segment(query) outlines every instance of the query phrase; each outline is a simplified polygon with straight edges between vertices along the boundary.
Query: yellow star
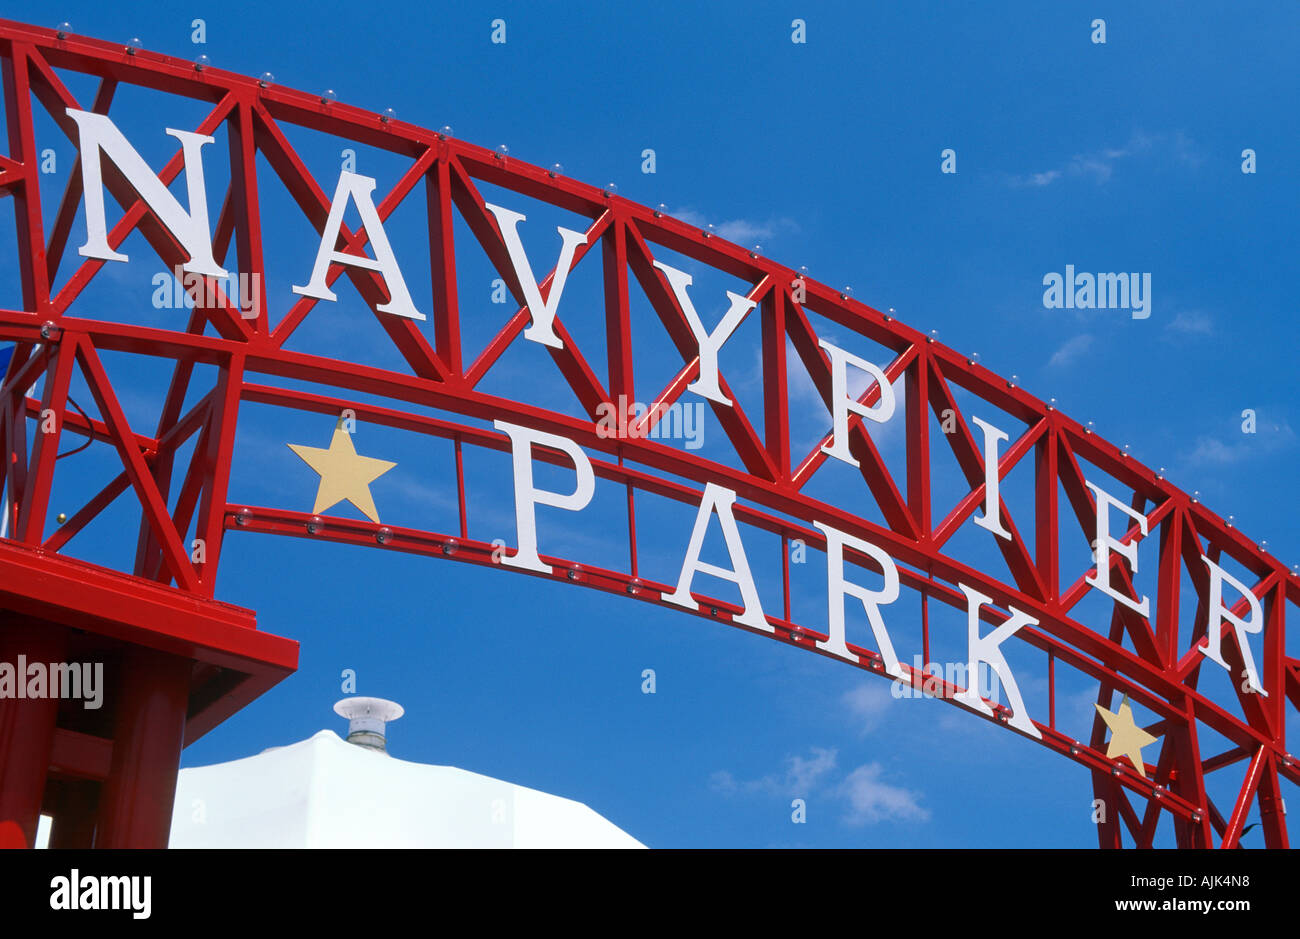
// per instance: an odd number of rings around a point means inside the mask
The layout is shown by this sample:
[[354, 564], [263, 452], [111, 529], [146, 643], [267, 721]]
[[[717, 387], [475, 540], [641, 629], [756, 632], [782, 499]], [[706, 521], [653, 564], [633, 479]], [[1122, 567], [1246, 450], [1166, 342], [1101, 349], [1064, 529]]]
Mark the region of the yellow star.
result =
[[361, 456], [356, 453], [351, 437], [340, 420], [334, 431], [329, 448], [325, 449], [289, 444], [290, 449], [320, 475], [313, 513], [319, 513], [345, 500], [351, 503], [372, 521], [378, 524], [379, 518], [368, 485], [396, 465], [397, 463]]
[[1145, 746], [1155, 742], [1158, 738], [1136, 726], [1127, 695], [1124, 695], [1118, 713], [1111, 712], [1097, 704], [1095, 706], [1110, 730], [1111, 736], [1106, 755], [1109, 760], [1119, 755], [1126, 756], [1145, 779], [1145, 770], [1141, 750]]

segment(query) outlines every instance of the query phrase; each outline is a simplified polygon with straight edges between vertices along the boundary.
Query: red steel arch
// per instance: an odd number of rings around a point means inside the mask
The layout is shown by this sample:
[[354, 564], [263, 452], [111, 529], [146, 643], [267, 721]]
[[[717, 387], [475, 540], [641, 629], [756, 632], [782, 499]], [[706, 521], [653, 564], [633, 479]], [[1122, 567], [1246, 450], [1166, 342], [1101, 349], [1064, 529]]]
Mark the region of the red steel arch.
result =
[[[979, 616], [997, 625], [1018, 609], [1038, 620], [1015, 637], [1048, 654], [1050, 714], [1034, 723], [1043, 744], [1091, 771], [1096, 795], [1119, 810], [1098, 828], [1102, 846], [1151, 845], [1162, 812], [1171, 813], [1179, 846], [1237, 846], [1248, 812], [1257, 804], [1267, 845], [1288, 845], [1279, 779], [1300, 784], [1300, 764], [1285, 751], [1285, 708], [1300, 707], [1300, 660], [1286, 655], [1287, 608], [1300, 602], [1300, 579], [1199, 502], [1053, 407], [905, 324], [813, 281], [753, 252], [611, 193], [473, 145], [317, 96], [129, 47], [0, 20], [9, 150], [0, 160], [0, 191], [14, 198], [24, 308], [0, 311], [0, 338], [17, 345], [0, 393], [10, 508], [3, 566], [31, 576], [56, 564], [67, 543], [128, 490], [139, 500], [142, 518], [137, 553], [121, 565], [133, 588], [209, 603], [226, 532], [247, 530], [362, 544], [485, 565], [495, 564], [494, 545], [468, 537], [461, 456], [464, 447], [510, 450], [505, 434], [426, 414], [425, 407], [481, 421], [499, 419], [568, 438], [606, 458], [591, 460], [596, 476], [626, 486], [630, 545], [626, 570], [544, 555], [556, 578], [655, 604], [674, 589], [638, 574], [635, 497], [643, 491], [698, 506], [706, 482], [734, 490], [739, 521], [819, 549], [827, 543], [815, 520], [885, 549], [900, 565], [900, 579], [924, 598], [966, 610], [963, 583], [993, 598]], [[210, 110], [195, 132], [228, 131], [231, 181], [215, 223], [214, 256], [220, 265], [232, 248], [241, 274], [264, 275], [257, 156], [263, 157], [319, 234], [332, 202], [283, 133], [289, 125], [317, 130], [403, 156], [411, 166], [376, 206], [381, 220], [422, 190], [427, 209], [434, 308], [426, 324], [376, 311], [390, 296], [380, 273], [332, 263], [327, 282], [347, 274], [411, 369], [408, 374], [287, 350], [285, 343], [319, 301], [304, 295], [275, 323], [260, 298], [248, 318], [211, 281], [198, 290], [186, 330], [165, 330], [72, 315], [72, 305], [105, 264], [66, 251], [83, 193], [81, 172], [73, 172], [53, 219], [42, 213], [33, 103], [76, 143], [68, 108], [106, 114], [121, 85], [137, 85], [204, 103]], [[227, 501], [236, 422], [243, 402], [337, 415], [351, 408], [358, 419], [454, 442], [460, 511], [459, 530], [432, 532]], [[636, 399], [629, 290], [643, 290], [684, 362], [676, 377], [646, 400], [671, 406], [699, 373], [699, 352], [682, 307], [654, 258], [661, 247], [745, 281], [762, 325], [763, 412], [760, 431], [741, 407], [712, 406], [743, 470], [639, 436], [610, 439], [597, 431], [602, 406]], [[562, 347], [547, 349], [589, 416], [575, 417], [485, 393], [479, 383], [530, 323], [530, 312], [496, 219], [476, 187], [482, 181], [589, 219], [575, 267], [599, 244], [604, 286], [607, 362], [590, 362], [556, 315]], [[892, 474], [858, 415], [850, 415], [850, 447], [886, 523], [880, 526], [811, 496], [804, 487], [828, 456], [794, 449], [788, 416], [787, 351], [791, 347], [830, 407], [832, 370], [808, 312], [891, 350], [883, 375], [905, 384], [907, 460], [903, 479]], [[1086, 460], [1126, 488], [1159, 548], [1157, 586], [1147, 617], [1116, 601], [1107, 629], [1095, 629], [1072, 615], [1089, 588], [1084, 572], [1061, 571], [1058, 493], [1063, 493], [1085, 540], [1096, 538], [1096, 504], [1080, 462]], [[1035, 474], [1032, 548], [1000, 505], [1011, 538], [997, 542], [1013, 580], [1006, 583], [950, 557], [944, 546], [985, 501], [984, 455], [955, 393], [958, 388], [1028, 426], [998, 459], [998, 476], [1031, 459]], [[1235, 713], [1198, 690], [1211, 603], [1204, 556], [1231, 559], [1249, 572], [1265, 615], [1261, 677], [1267, 696], [1242, 692]], [[1163, 740], [1157, 762], [1142, 769], [1107, 757], [1101, 718], [1087, 742], [1056, 729], [1053, 662], [1059, 662], [1098, 680], [1098, 704], [1113, 709], [1119, 693], [1157, 714]], [[476, 360], [462, 360], [453, 227], [458, 212], [520, 305]], [[60, 437], [65, 432], [111, 444], [121, 456], [122, 472], [52, 533], [47, 517]], [[175, 363], [160, 422], [151, 433], [130, 426], [100, 360], [101, 350], [156, 357]], [[107, 236], [113, 249], [138, 230], [168, 267], [187, 261], [186, 251], [120, 172], [106, 160], [104, 184], [125, 213]], [[190, 686], [191, 739], [277, 679], [207, 686], [208, 718], [195, 722], [198, 671]], [[949, 446], [972, 489], [942, 517], [931, 502], [930, 452]], [[787, 551], [783, 615], [768, 615], [769, 637], [821, 655], [822, 632], [791, 621]], [[1244, 768], [1233, 805], [1218, 806], [1206, 793], [1206, 774]], [[67, 408], [72, 370], [79, 369], [95, 397], [99, 420]], [[738, 605], [697, 593], [699, 615], [737, 626]], [[54, 69], [98, 77], [94, 101], [77, 101]], [[194, 407], [183, 409], [198, 365], [215, 365], [218, 379]], [[1217, 624], [1234, 675], [1243, 667], [1237, 633]], [[1227, 751], [1206, 755], [1197, 741], [1201, 725], [1231, 741]], [[1109, 576], [1136, 598], [1129, 564], [1112, 552]], [[931, 439], [930, 412], [956, 416], [956, 431]], [[50, 410], [61, 417], [53, 433], [28, 436], [28, 425]], [[1198, 611], [1189, 621], [1180, 610], [1183, 577], [1193, 584]], [[863, 670], [883, 672], [880, 653], [852, 644]], [[360, 255], [370, 239], [343, 226], [343, 251]], [[179, 150], [158, 175], [169, 186], [185, 169]], [[207, 548], [196, 561], [185, 544], [191, 527]], [[51, 289], [62, 264], [81, 261], [62, 288]], [[536, 458], [568, 466], [568, 456], [541, 447]], [[391, 408], [353, 400], [349, 393], [384, 396]], [[874, 382], [858, 400], [874, 406], [883, 390]], [[850, 550], [848, 561], [878, 571], [871, 557]], [[1006, 725], [1012, 712], [998, 704], [989, 719]], [[189, 466], [178, 465], [178, 453], [197, 439]], [[924, 675], [904, 667], [904, 677], [919, 689]], [[1118, 540], [1132, 545], [1141, 535], [1136, 524]], [[277, 675], [294, 666], [281, 654]], [[548, 294], [555, 271], [538, 285]]]

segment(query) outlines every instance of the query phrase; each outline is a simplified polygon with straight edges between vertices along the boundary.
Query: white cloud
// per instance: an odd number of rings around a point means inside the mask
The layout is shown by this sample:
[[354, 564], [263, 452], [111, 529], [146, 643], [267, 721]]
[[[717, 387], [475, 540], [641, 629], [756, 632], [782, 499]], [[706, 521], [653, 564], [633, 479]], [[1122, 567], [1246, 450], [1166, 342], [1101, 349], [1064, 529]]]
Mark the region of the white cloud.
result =
[[1068, 365], [1091, 347], [1094, 338], [1089, 334], [1081, 334], [1066, 341], [1051, 357], [1049, 361], [1049, 367], [1059, 367]]
[[[762, 221], [742, 218], [714, 222], [714, 232], [719, 236], [735, 243], [750, 247], [759, 242], [764, 242], [783, 234], [796, 234], [801, 230], [796, 220], [785, 217], [773, 217]], [[675, 218], [687, 224], [703, 228], [711, 221], [701, 213], [689, 208], [685, 208], [669, 213]]]
[[727, 770], [715, 772], [710, 778], [710, 788], [728, 795], [738, 792], [805, 795], [811, 791], [825, 775], [836, 768], [838, 750], [812, 747], [808, 758], [796, 755], [787, 758], [785, 772], [781, 774], [770, 774], [755, 780], [739, 781]]
[[1247, 452], [1246, 447], [1240, 443], [1229, 445], [1215, 438], [1200, 435], [1197, 439], [1193, 449], [1188, 457], [1188, 462], [1197, 465], [1212, 464], [1225, 465], [1235, 463], [1244, 458]]
[[1296, 440], [1296, 433], [1286, 420], [1272, 421], [1257, 413], [1255, 433], [1239, 433], [1235, 439], [1224, 440], [1208, 435], [1199, 435], [1185, 461], [1192, 466], [1227, 466], [1293, 446]]
[[819, 796], [845, 805], [844, 823], [854, 827], [896, 820], [927, 821], [931, 812], [920, 806], [920, 792], [882, 782], [883, 767], [878, 763], [862, 764], [837, 781], [838, 750], [810, 746], [808, 758], [796, 755], [786, 759], [784, 772], [749, 781], [737, 780], [731, 772], [723, 770], [713, 773], [709, 781], [710, 788], [724, 795], [755, 794], [809, 799]]
[[1182, 311], [1164, 327], [1167, 332], [1189, 335], [1210, 335], [1213, 330], [1211, 317], [1200, 311]]
[[807, 759], [797, 756], [789, 757], [786, 778], [786, 788], [790, 791], [811, 791], [827, 774], [835, 769], [837, 760], [837, 750], [811, 747], [812, 758]]
[[840, 785], [839, 791], [850, 807], [844, 821], [854, 827], [894, 820], [929, 821], [931, 813], [919, 804], [917, 792], [882, 782], [880, 778], [883, 770], [879, 763], [874, 762], [857, 767]]
[[1204, 159], [1197, 150], [1192, 140], [1180, 131], [1173, 135], [1150, 135], [1140, 132], [1134, 133], [1126, 144], [1120, 147], [1108, 147], [1094, 151], [1076, 154], [1060, 167], [1024, 175], [1012, 175], [1006, 180], [1012, 187], [1044, 187], [1064, 178], [1089, 179], [1100, 186], [1110, 180], [1119, 162], [1138, 155], [1144, 155], [1159, 147], [1167, 148], [1178, 162], [1194, 166], [1200, 164]]
[[1046, 186], [1053, 182], [1061, 176], [1060, 170], [1052, 170], [1043, 172], [1031, 174], [1023, 179], [1022, 185], [1037, 187]]
[[1205, 157], [1195, 146], [1194, 142], [1180, 130], [1175, 136], [1173, 143], [1175, 157], [1182, 162], [1195, 166], [1199, 165], [1204, 162]]
[[878, 726], [881, 722], [894, 699], [885, 683], [873, 680], [861, 684], [853, 688], [843, 695], [842, 702], [846, 711], [852, 716], [853, 722], [860, 735], [865, 735]]
[[709, 788], [727, 795], [735, 794], [739, 787], [733, 775], [729, 772], [724, 770], [714, 772], [710, 777]]

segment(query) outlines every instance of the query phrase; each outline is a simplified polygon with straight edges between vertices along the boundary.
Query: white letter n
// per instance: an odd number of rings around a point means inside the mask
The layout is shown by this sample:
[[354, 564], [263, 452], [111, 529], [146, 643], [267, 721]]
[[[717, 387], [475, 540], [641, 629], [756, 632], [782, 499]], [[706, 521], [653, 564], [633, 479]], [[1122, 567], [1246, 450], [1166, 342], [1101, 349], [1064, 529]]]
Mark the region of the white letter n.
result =
[[214, 277], [225, 277], [229, 274], [213, 259], [207, 209], [206, 192], [201, 156], [202, 145], [214, 142], [212, 137], [168, 128], [165, 132], [181, 141], [190, 209], [187, 213], [107, 116], [68, 108], [67, 113], [77, 125], [82, 167], [87, 228], [87, 243], [79, 249], [80, 256], [107, 261], [129, 261], [126, 255], [112, 250], [108, 243], [103, 193], [101, 153], [112, 161], [141, 199], [188, 253], [190, 259], [182, 266], [185, 272]]

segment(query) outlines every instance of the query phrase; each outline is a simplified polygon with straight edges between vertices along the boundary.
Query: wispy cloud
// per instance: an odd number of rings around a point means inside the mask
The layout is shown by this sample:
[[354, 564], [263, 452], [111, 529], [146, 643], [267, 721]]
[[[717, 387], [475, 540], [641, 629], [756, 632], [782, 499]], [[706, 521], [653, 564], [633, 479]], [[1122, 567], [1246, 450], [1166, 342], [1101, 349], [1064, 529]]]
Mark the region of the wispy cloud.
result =
[[879, 763], [874, 762], [857, 767], [840, 785], [839, 793], [848, 803], [848, 812], [845, 818], [845, 823], [854, 827], [893, 820], [926, 821], [930, 819], [930, 812], [919, 804], [917, 794], [913, 791], [886, 783], [881, 780], [883, 769]]
[[769, 775], [753, 780], [738, 780], [728, 771], [719, 771], [710, 776], [710, 788], [725, 795], [752, 794], [810, 799], [816, 795], [844, 806], [843, 823], [855, 827], [889, 821], [927, 821], [931, 813], [921, 805], [919, 792], [883, 781], [884, 769], [877, 761], [860, 765], [841, 778], [838, 774], [838, 750], [810, 746], [808, 756], [792, 756], [787, 758], [783, 772]]
[[1027, 174], [1009, 175], [1006, 179], [1008, 185], [1018, 188], [1042, 188], [1064, 179], [1080, 179], [1103, 185], [1111, 179], [1119, 163], [1134, 157], [1151, 154], [1163, 148], [1179, 162], [1188, 165], [1199, 165], [1204, 159], [1191, 139], [1183, 133], [1149, 135], [1139, 131], [1134, 133], [1123, 146], [1105, 148], [1076, 154], [1060, 166]]
[[756, 243], [769, 241], [784, 234], [799, 234], [800, 227], [796, 220], [785, 217], [773, 217], [763, 220], [739, 218], [719, 222], [705, 217], [702, 213], [690, 208], [671, 211], [672, 216], [685, 223], [703, 228], [712, 221], [714, 225], [713, 231], [720, 237], [741, 245], [752, 246]]
[[829, 773], [836, 768], [837, 750], [811, 747], [812, 756], [808, 759], [798, 756], [789, 757], [786, 777], [788, 789], [798, 791], [811, 791]]
[[1196, 146], [1194, 142], [1181, 131], [1174, 135], [1172, 145], [1175, 158], [1179, 161], [1191, 166], [1197, 166], [1204, 162], [1205, 156]]
[[1027, 186], [1032, 187], [1040, 187], [1049, 185], [1062, 175], [1061, 170], [1051, 170], [1041, 172], [1033, 173], [1023, 177], [1014, 177], [1012, 181], [1013, 185]]
[[781, 795], [806, 796], [816, 787], [825, 776], [836, 768], [837, 750], [812, 747], [808, 758], [797, 755], [787, 757], [784, 773], [766, 775], [756, 780], [738, 781], [729, 771], [720, 771], [713, 774], [710, 780], [710, 787], [725, 794], [742, 793], [763, 793]]
[[1225, 440], [1211, 435], [1198, 435], [1185, 461], [1191, 466], [1228, 466], [1294, 446], [1296, 442], [1296, 433], [1286, 419], [1270, 419], [1262, 412], [1257, 412], [1254, 419], [1255, 433], [1242, 432]]
[[1186, 336], [1203, 335], [1210, 335], [1213, 331], [1213, 324], [1209, 315], [1199, 311], [1182, 311], [1165, 326], [1165, 331], [1170, 334]]
[[860, 735], [866, 735], [879, 726], [894, 699], [885, 683], [877, 681], [869, 681], [856, 686], [844, 694], [841, 700], [845, 710], [851, 717], [853, 725]]
[[1091, 334], [1081, 334], [1068, 340], [1060, 347], [1056, 351], [1049, 360], [1049, 367], [1062, 367], [1071, 363], [1090, 348], [1094, 340]]

